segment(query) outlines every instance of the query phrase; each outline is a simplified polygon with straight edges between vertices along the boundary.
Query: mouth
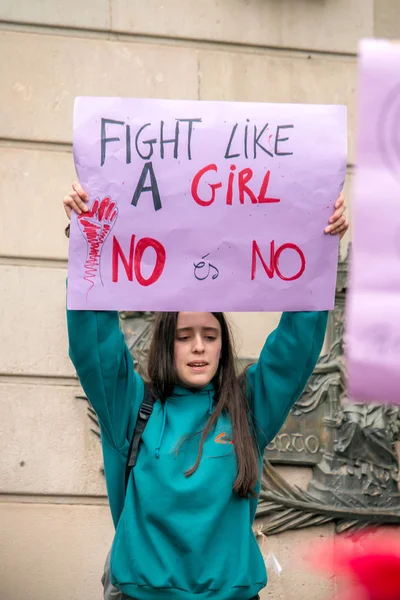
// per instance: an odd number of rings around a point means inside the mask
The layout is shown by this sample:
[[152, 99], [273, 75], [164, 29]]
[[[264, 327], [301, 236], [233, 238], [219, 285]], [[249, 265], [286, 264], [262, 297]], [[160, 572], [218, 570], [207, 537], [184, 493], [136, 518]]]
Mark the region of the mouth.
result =
[[201, 371], [205, 369], [208, 365], [210, 363], [208, 363], [204, 361], [194, 361], [190, 363], [188, 363], [188, 365], [192, 370], [197, 371]]

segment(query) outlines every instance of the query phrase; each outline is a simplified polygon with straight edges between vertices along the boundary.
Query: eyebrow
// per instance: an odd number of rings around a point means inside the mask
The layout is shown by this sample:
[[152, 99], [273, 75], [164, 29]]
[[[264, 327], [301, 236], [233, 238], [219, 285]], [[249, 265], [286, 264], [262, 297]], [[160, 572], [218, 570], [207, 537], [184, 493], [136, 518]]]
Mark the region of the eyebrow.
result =
[[[217, 328], [213, 327], [202, 327], [203, 332], [204, 331], [213, 332], [217, 334], [219, 333], [219, 330]], [[177, 333], [188, 332], [192, 331], [195, 328], [191, 327], [183, 327], [177, 329]]]

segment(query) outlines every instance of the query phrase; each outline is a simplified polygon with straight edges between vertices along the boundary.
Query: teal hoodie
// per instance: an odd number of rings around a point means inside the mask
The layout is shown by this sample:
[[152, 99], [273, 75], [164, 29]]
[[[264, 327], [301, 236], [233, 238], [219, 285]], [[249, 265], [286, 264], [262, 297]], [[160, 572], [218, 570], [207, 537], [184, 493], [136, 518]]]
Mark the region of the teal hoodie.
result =
[[[67, 311], [70, 354], [83, 388], [99, 419], [109, 502], [116, 531], [111, 554], [111, 577], [113, 584], [127, 595], [138, 600], [249, 600], [265, 587], [267, 579], [263, 558], [252, 530], [258, 499], [239, 497], [232, 489], [237, 470], [229, 415], [222, 415], [206, 440], [200, 466], [192, 476], [185, 477], [184, 472], [195, 464], [200, 436], [186, 437], [202, 430], [213, 409], [214, 391], [212, 383], [197, 392], [177, 386], [165, 403], [157, 401], [144, 433], [136, 467], [131, 475], [125, 498], [124, 477], [128, 449], [144, 391], [143, 381], [135, 371], [115, 312]], [[247, 379], [250, 405], [256, 428], [260, 459], [260, 477], [255, 492], [260, 490], [262, 454], [266, 446], [276, 435], [305, 386], [318, 358], [323, 343], [327, 320], [327, 312], [283, 313], [279, 327], [268, 337], [257, 363], [247, 370]]]

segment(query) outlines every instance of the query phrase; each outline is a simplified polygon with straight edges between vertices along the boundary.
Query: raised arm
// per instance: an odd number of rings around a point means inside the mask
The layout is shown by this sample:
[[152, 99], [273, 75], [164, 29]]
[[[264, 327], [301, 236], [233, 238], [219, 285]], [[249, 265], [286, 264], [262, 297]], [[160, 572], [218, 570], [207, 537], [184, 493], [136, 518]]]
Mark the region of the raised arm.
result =
[[[106, 436], [109, 445], [119, 451], [129, 442], [131, 433], [128, 429], [130, 423], [132, 428], [144, 391], [143, 381], [134, 371], [132, 359], [119, 326], [118, 312], [104, 311], [67, 311], [67, 319], [69, 339], [69, 353], [83, 388], [98, 417], [103, 437]], [[64, 197], [63, 203], [67, 217], [70, 218], [73, 211], [79, 215], [88, 212], [88, 196], [79, 183], [75, 182], [71, 193]]]
[[[259, 448], [263, 452], [266, 446], [280, 430], [290, 410], [303, 391], [319, 357], [325, 335], [328, 312], [293, 312], [283, 313], [278, 327], [267, 339], [258, 362], [247, 370], [247, 385], [251, 408], [254, 417]], [[341, 192], [336, 202], [333, 213], [325, 230], [325, 234], [344, 236], [350, 226], [344, 214], [346, 209], [344, 198]]]
[[142, 379], [134, 370], [133, 360], [125, 343], [122, 331], [119, 326], [118, 313], [102, 311], [71, 311], [67, 310], [67, 317], [69, 340], [69, 355], [74, 365], [83, 388], [100, 421], [102, 434], [107, 436], [109, 444], [117, 450], [121, 450], [129, 440], [128, 428], [133, 416], [138, 409], [143, 396], [144, 385]]
[[328, 312], [294, 312], [283, 313], [278, 327], [269, 335], [263, 348], [258, 362], [250, 367], [247, 372], [247, 381], [250, 398], [250, 404], [256, 427], [257, 440], [261, 453], [280, 430], [290, 410], [303, 391], [318, 359], [323, 343], [326, 329]]

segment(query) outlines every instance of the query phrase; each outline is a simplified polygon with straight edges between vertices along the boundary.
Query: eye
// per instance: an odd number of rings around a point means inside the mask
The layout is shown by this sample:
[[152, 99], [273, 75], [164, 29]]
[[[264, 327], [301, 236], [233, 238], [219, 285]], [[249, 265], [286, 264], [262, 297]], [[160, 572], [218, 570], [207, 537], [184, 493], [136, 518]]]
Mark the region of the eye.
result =
[[179, 341], [187, 341], [189, 338], [189, 336], [178, 336], [177, 339]]
[[215, 341], [217, 338], [214, 336], [206, 336], [206, 339], [209, 341]]

